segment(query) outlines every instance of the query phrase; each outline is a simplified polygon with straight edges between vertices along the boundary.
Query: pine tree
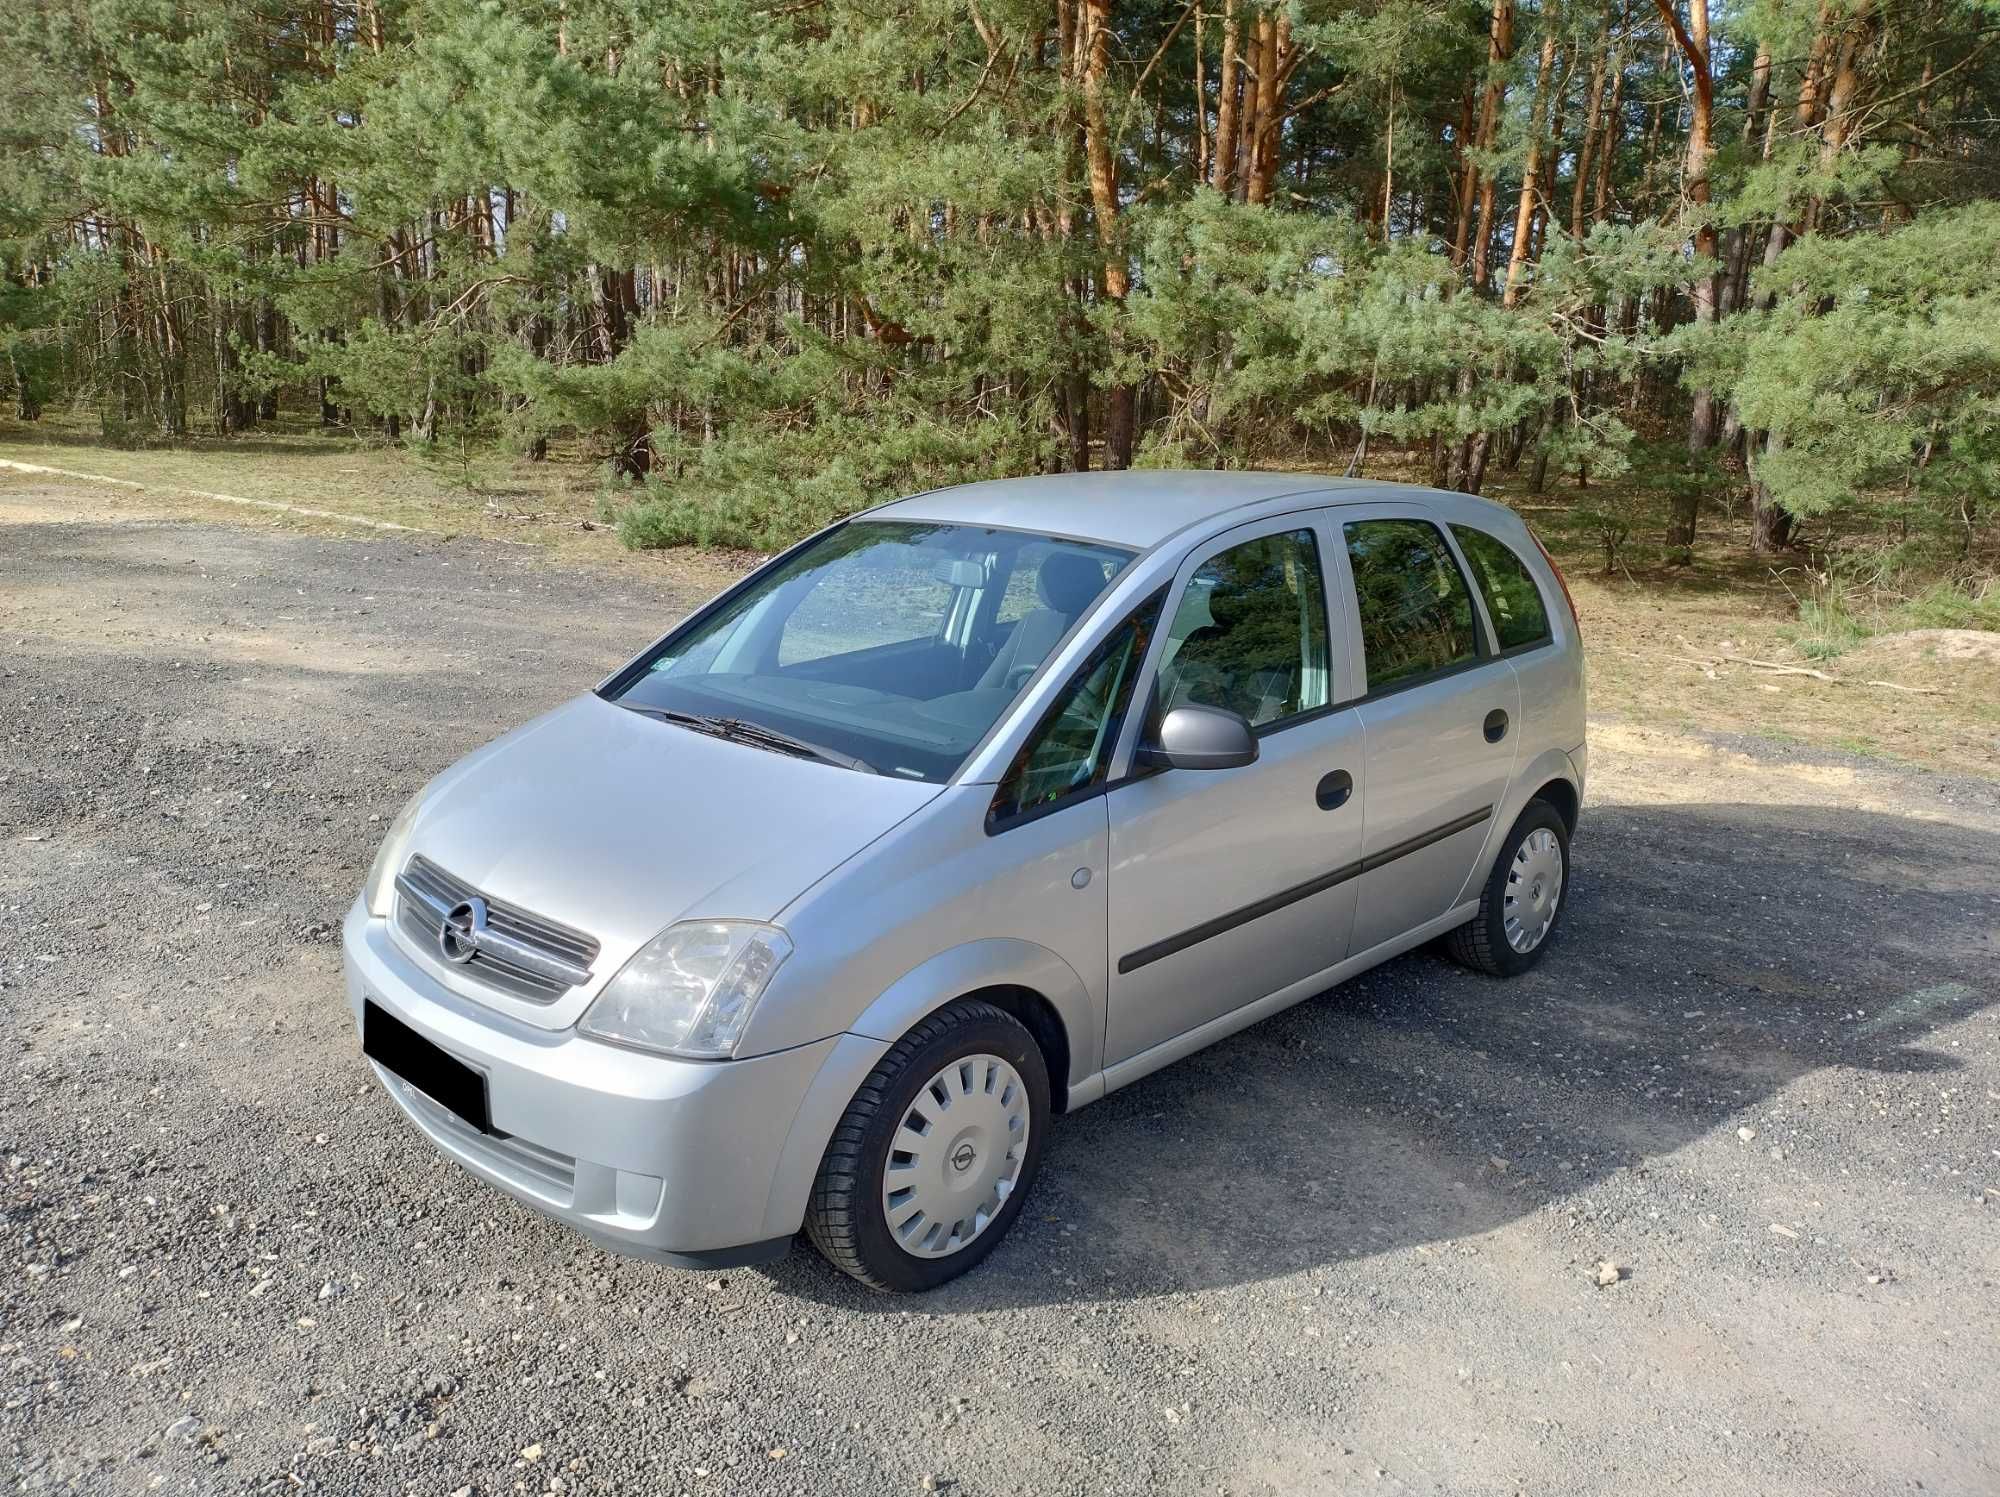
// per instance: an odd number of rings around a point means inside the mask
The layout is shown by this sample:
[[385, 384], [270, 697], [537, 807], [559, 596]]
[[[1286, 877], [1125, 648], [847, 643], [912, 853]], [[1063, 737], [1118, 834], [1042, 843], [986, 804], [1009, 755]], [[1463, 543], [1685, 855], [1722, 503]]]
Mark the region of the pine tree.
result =
[[67, 404], [134, 438], [235, 431], [276, 419], [367, 429], [453, 462], [494, 441], [537, 457], [560, 437], [636, 486], [628, 537], [775, 544], [890, 493], [987, 474], [1143, 463], [1297, 463], [1367, 472], [1387, 442], [1430, 450], [1438, 479], [1476, 490], [1520, 465], [1586, 482], [1618, 469], [1640, 432], [1682, 453], [1670, 544], [1689, 550], [1705, 488], [1745, 483], [1760, 546], [1786, 545], [1796, 520], [1896, 490], [1944, 527], [1983, 510], [1988, 382], [1975, 350], [1953, 343], [1982, 293], [1967, 282], [1899, 280], [1916, 256], [1970, 253], [2000, 186], [2000, 56], [1975, 0], [1927, 0], [1893, 17], [1874, 0], [1768, 0], [1715, 10], [1707, 0], [912, 0], [893, 12], [844, 0], [792, 7], [595, 0], [314, 0], [298, 3], [41, 0], [0, 13], [0, 385], [22, 419]]

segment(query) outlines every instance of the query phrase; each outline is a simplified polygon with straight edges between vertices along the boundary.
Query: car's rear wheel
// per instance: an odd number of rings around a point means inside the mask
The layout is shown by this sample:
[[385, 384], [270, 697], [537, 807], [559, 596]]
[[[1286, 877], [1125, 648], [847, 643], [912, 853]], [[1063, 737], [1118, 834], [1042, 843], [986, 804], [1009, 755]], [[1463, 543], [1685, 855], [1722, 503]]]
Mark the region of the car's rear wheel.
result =
[[1447, 935], [1445, 943], [1450, 955], [1468, 968], [1495, 976], [1515, 976], [1533, 966], [1547, 947], [1562, 909], [1569, 873], [1569, 839], [1567, 826], [1558, 810], [1543, 800], [1531, 801], [1510, 830], [1484, 888], [1476, 917]]
[[969, 1270], [994, 1249], [1015, 1220], [1038, 1167], [1051, 1111], [1047, 1065], [1032, 1035], [1012, 1017], [990, 1003], [970, 999], [948, 1006], [920, 1023], [884, 1056], [861, 1087], [833, 1134], [815, 1182], [804, 1225], [812, 1242], [836, 1267], [877, 1289], [908, 1292], [929, 1289]]

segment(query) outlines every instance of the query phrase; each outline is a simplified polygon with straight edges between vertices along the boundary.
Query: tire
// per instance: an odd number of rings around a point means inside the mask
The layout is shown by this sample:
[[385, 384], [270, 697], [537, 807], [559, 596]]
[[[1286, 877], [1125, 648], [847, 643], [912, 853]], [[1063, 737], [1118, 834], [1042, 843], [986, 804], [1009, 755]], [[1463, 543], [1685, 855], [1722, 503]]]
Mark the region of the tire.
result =
[[[1529, 803], [1508, 833], [1483, 890], [1477, 915], [1445, 938], [1446, 949], [1453, 959], [1475, 971], [1498, 977], [1514, 977], [1533, 967], [1551, 944], [1569, 886], [1569, 832], [1561, 814], [1547, 802], [1535, 799]], [[1509, 933], [1509, 914], [1527, 915], [1526, 927], [1539, 915], [1542, 926], [1524, 951], [1520, 939], [1533, 932], [1525, 928]], [[1551, 889], [1551, 859], [1556, 865]]]
[[[965, 999], [925, 1018], [888, 1051], [863, 1083], [834, 1131], [815, 1179], [805, 1219], [805, 1233], [830, 1264], [876, 1290], [921, 1293], [972, 1269], [996, 1247], [1018, 1216], [1038, 1170], [1052, 1113], [1046, 1061], [1028, 1029], [991, 1003]], [[920, 1137], [903, 1126], [914, 1111], [930, 1129]], [[891, 1167], [908, 1179], [891, 1182]]]

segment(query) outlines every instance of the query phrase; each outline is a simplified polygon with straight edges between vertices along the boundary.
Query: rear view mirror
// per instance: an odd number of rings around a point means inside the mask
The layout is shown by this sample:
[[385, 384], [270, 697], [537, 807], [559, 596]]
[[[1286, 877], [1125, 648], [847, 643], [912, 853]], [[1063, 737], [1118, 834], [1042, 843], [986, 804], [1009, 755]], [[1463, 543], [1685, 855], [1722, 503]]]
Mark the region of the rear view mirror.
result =
[[969, 559], [948, 559], [938, 563], [934, 569], [933, 575], [935, 580], [956, 588], [983, 588], [987, 580], [987, 570], [980, 562]]
[[1145, 767], [1207, 770], [1240, 767], [1255, 762], [1258, 756], [1258, 743], [1248, 722], [1238, 713], [1218, 708], [1190, 705], [1168, 711], [1154, 735], [1139, 745], [1138, 762]]

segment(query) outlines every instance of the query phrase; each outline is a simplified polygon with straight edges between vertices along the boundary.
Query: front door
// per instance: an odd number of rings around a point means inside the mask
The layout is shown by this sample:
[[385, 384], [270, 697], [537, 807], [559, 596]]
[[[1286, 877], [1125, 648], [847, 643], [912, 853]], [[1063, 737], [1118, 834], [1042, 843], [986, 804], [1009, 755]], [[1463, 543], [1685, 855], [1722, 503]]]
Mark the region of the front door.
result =
[[1332, 642], [1328, 622], [1328, 547], [1339, 543], [1319, 514], [1308, 513], [1241, 527], [1196, 549], [1182, 566], [1149, 662], [1148, 726], [1177, 705], [1224, 707], [1247, 718], [1260, 739], [1258, 761], [1236, 769], [1143, 772], [1110, 792], [1109, 993], [1105, 1060], [1114, 1065], [1338, 963], [1347, 952], [1361, 848], [1364, 762], [1359, 713], [1330, 705], [1351, 692], [1347, 651]]
[[1467, 887], [1496, 828], [1491, 817], [1512, 773], [1519, 735], [1520, 691], [1513, 665], [1496, 656], [1483, 628], [1458, 558], [1441, 528], [1421, 511], [1403, 505], [1341, 510], [1339, 542], [1349, 586], [1341, 589], [1346, 626], [1367, 685], [1358, 710], [1366, 737], [1365, 870], [1360, 880], [1351, 949], [1356, 955], [1432, 920], [1475, 893]]

